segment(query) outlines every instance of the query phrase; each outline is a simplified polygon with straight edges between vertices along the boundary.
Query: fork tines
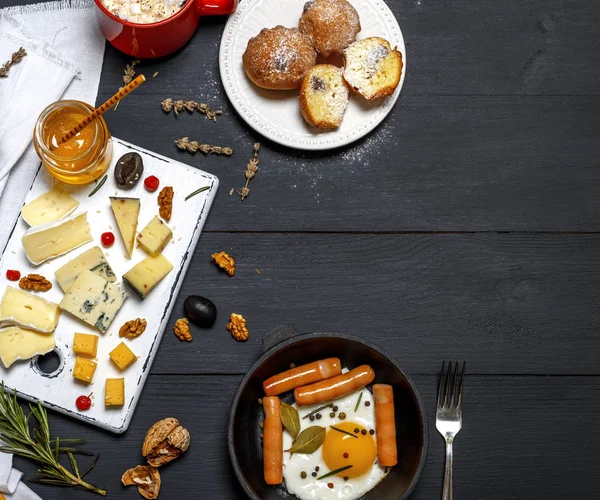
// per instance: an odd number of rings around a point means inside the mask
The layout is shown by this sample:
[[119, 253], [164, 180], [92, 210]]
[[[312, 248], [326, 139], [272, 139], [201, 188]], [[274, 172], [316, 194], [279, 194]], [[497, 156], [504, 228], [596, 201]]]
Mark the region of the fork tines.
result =
[[461, 409], [464, 375], [466, 362], [462, 360], [462, 369], [459, 377], [459, 360], [453, 362], [449, 361], [446, 368], [446, 361], [443, 361], [440, 378], [438, 393], [437, 408], [452, 408]]

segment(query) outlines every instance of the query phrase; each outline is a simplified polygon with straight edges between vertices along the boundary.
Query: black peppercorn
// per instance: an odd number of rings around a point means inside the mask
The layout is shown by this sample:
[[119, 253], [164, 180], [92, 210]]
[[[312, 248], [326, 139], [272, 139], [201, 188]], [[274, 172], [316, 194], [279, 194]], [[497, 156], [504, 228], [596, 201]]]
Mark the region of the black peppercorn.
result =
[[335, 413], [333, 412], [331, 412], [329, 416], [332, 418], [336, 417], [335, 416]]
[[371, 403], [369, 402], [371, 401], [366, 401], [365, 404], [366, 407], [369, 407]]
[[367, 431], [364, 429], [362, 429], [361, 432], [362, 435], [366, 435]]
[[375, 432], [372, 428], [370, 431], [369, 429], [369, 434], [372, 435], [374, 435]]
[[343, 479], [344, 481], [348, 481], [349, 477], [348, 476], [344, 476]]
[[310, 415], [309, 419], [310, 421], [314, 421], [315, 419], [314, 415]]
[[338, 406], [333, 406], [333, 411], [336, 412], [338, 411]]
[[317, 473], [316, 472], [312, 472], [312, 477], [316, 477], [317, 475]]
[[304, 479], [307, 477], [307, 473], [304, 471], [302, 471], [301, 474], [301, 478]]
[[342, 413], [339, 414], [339, 416], [340, 420], [344, 420], [346, 418], [346, 414], [342, 412]]
[[317, 467], [316, 465], [315, 470], [317, 473], [320, 469], [320, 467], [318, 466]]
[[358, 428], [355, 428], [354, 431], [354, 433], [358, 434], [360, 431]]
[[317, 413], [316, 415], [316, 419], [321, 419], [322, 417], [320, 413]]

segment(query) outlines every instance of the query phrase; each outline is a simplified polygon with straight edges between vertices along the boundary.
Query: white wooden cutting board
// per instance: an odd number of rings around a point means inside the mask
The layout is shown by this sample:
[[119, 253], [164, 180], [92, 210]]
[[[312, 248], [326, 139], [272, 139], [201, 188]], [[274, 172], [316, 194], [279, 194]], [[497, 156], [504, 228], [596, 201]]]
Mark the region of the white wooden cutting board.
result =
[[[107, 333], [103, 334], [63, 311], [54, 334], [56, 338], [56, 351], [61, 360], [59, 368], [51, 374], [45, 374], [38, 368], [37, 359], [16, 362], [7, 370], [0, 363], [0, 375], [8, 389], [17, 391], [19, 396], [32, 401], [40, 401], [43, 405], [73, 417], [117, 433], [122, 433], [127, 429], [170, 316], [174, 303], [218, 188], [219, 181], [215, 176], [117, 139], [113, 137], [114, 153], [106, 184], [91, 197], [87, 197], [95, 185], [66, 187], [80, 203], [75, 213], [86, 211], [93, 237], [93, 241], [60, 257], [37, 266], [29, 262], [22, 247], [21, 238], [29, 227], [19, 216], [0, 261], [0, 297], [7, 286], [19, 286], [6, 279], [6, 269], [18, 269], [23, 277], [31, 272], [43, 275], [53, 283], [52, 289], [46, 292], [39, 292], [39, 296], [56, 303], [61, 301], [63, 294], [54, 277], [55, 270], [93, 246], [101, 247], [117, 278], [117, 283], [130, 293]], [[173, 230], [173, 239], [162, 252], [175, 267], [142, 302], [122, 281], [121, 276], [148, 255], [137, 247], [131, 259], [125, 258], [125, 249], [110, 207], [109, 196], [140, 197], [141, 207], [138, 224], [138, 233], [158, 212], [157, 198], [161, 188], [170, 185], [174, 190], [173, 211], [168, 226]], [[75, 355], [72, 350], [74, 332], [99, 334], [97, 368], [92, 384], [88, 386], [79, 382], [72, 377]], [[136, 151], [143, 157], [144, 169], [142, 178], [133, 190], [118, 189], [114, 179], [114, 166], [122, 154]], [[104, 408], [104, 379], [125, 377], [125, 405], [121, 408]], [[119, 371], [109, 358], [108, 353], [123, 340], [138, 357], [137, 361], [123, 372]], [[118, 329], [127, 321], [138, 317], [147, 319], [147, 330], [136, 339], [119, 338]], [[57, 182], [41, 167], [26, 199], [27, 203], [50, 189]], [[82, 412], [77, 410], [75, 403], [77, 396], [94, 393], [92, 409]], [[143, 179], [153, 174], [160, 179], [159, 189], [152, 194], [144, 188]], [[101, 233], [111, 230], [115, 235], [115, 244], [105, 249], [100, 242]], [[185, 196], [204, 186], [211, 188], [185, 201]]]

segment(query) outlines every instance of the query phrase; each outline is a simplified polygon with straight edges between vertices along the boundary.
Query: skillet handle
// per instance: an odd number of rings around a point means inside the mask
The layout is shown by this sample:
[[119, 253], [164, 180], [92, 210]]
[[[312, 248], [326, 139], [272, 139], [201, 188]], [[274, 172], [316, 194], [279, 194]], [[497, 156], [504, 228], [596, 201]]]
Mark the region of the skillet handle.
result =
[[263, 353], [269, 350], [278, 344], [282, 342], [290, 339], [298, 335], [300, 333], [291, 325], [281, 325], [263, 336]]

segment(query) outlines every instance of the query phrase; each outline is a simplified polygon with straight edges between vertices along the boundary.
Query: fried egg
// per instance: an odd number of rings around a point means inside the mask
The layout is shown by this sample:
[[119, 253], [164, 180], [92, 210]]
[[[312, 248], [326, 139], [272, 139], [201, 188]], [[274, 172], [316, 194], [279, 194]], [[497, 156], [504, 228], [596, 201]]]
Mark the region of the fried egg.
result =
[[[299, 412], [301, 428], [300, 432], [311, 426], [317, 425], [326, 428], [326, 435], [322, 446], [312, 454], [292, 454], [284, 452], [284, 464], [283, 475], [287, 491], [302, 500], [351, 500], [359, 498], [376, 486], [386, 476], [386, 469], [377, 464], [377, 453], [374, 402], [371, 392], [365, 388], [331, 402], [337, 409], [329, 407], [321, 410], [313, 420], [304, 417], [323, 405], [300, 407], [293, 405]], [[292, 436], [284, 431], [283, 442], [285, 451], [292, 446]], [[352, 466], [337, 474], [320, 479], [324, 475], [350, 465]]]

